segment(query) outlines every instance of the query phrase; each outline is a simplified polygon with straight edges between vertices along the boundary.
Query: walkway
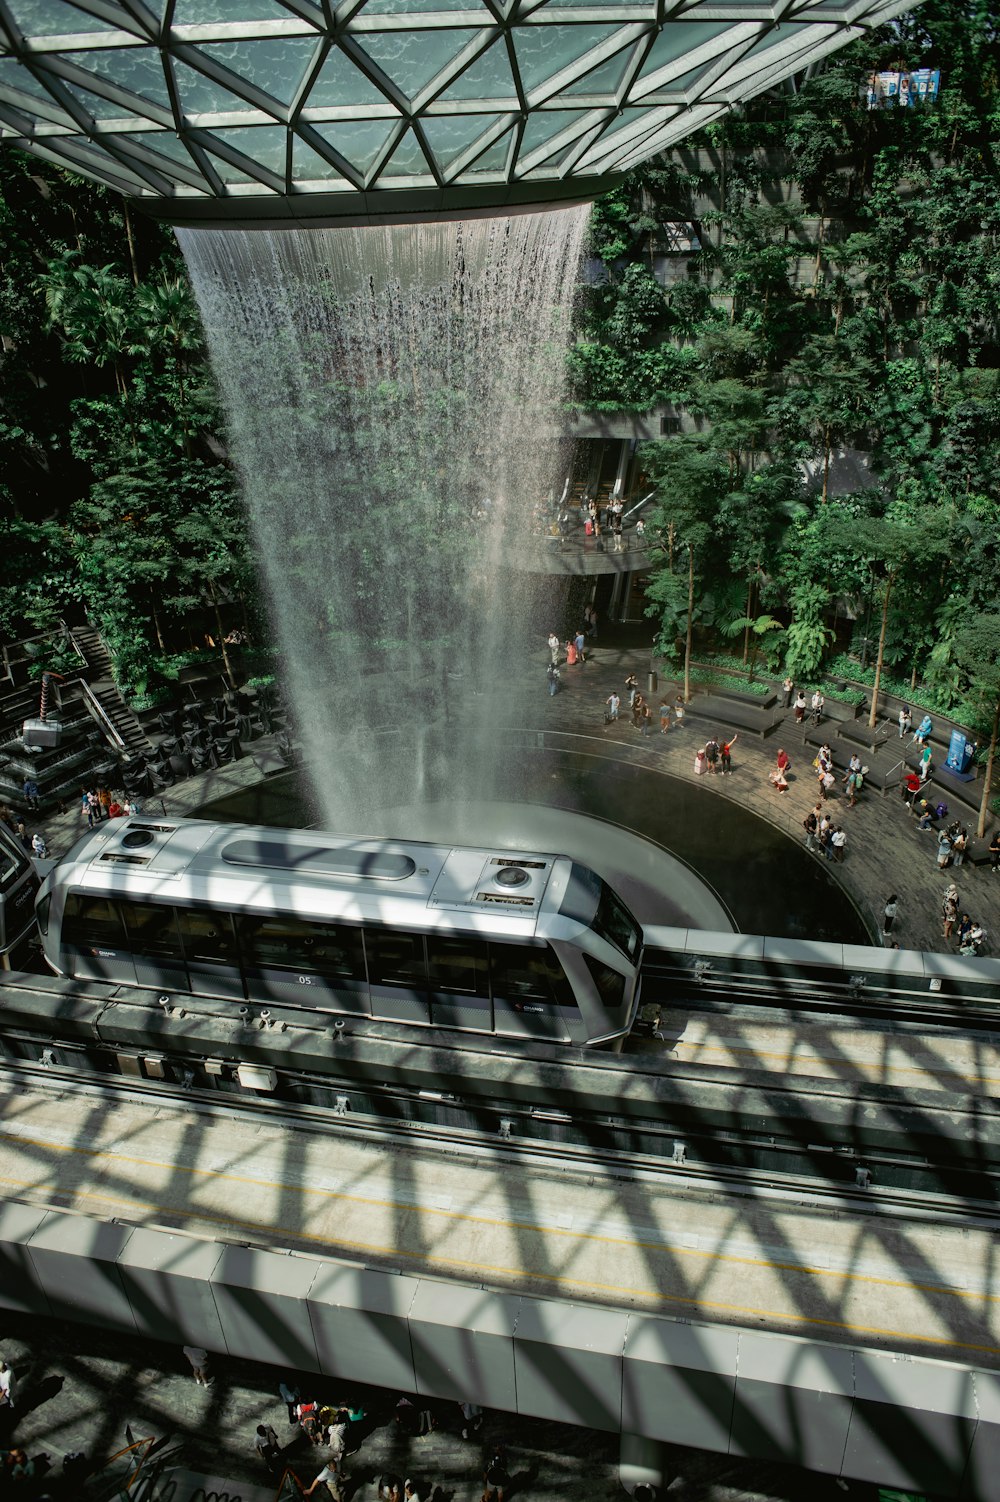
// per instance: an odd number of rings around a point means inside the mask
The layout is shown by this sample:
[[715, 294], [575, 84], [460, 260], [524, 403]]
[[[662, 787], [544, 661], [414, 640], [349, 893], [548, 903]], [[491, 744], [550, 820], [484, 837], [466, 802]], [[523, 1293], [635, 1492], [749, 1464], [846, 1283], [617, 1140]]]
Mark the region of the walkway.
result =
[[[713, 727], [720, 737], [733, 728], [690, 718], [682, 730], [661, 736], [656, 721], [649, 739], [632, 729], [627, 717], [608, 727], [603, 724], [603, 703], [613, 688], [623, 693], [625, 674], [634, 670], [644, 693], [652, 660], [649, 627], [608, 629], [583, 665], [562, 668], [562, 688], [554, 699], [547, 695], [544, 642], [510, 682], [490, 685], [490, 700], [520, 743], [541, 733], [547, 750], [586, 751], [689, 783], [693, 778], [693, 756]], [[875, 932], [881, 929], [881, 911], [890, 892], [899, 894], [899, 913], [892, 938], [904, 948], [945, 951], [956, 948], [943, 940], [939, 911], [945, 888], [954, 879], [960, 890], [960, 907], [984, 924], [995, 954], [1000, 933], [1000, 875], [993, 876], [985, 853], [993, 825], [983, 841], [973, 841], [972, 858], [958, 871], [938, 872], [934, 833], [918, 833], [896, 790], [884, 795], [867, 787], [856, 809], [847, 807], [840, 784], [832, 807], [849, 835], [845, 862], [829, 867], [831, 877], [842, 883]], [[802, 841], [802, 820], [819, 796], [812, 761], [815, 752], [804, 743], [804, 727], [795, 727], [792, 711], [785, 711], [782, 726], [765, 740], [743, 731], [735, 747], [732, 777], [702, 777], [699, 782], [722, 800], [733, 800]], [[161, 808], [172, 815], [191, 815], [204, 803], [259, 782], [260, 774], [250, 756], [235, 764], [197, 776], [165, 792]], [[49, 821], [45, 828], [52, 854], [64, 853], [86, 825], [77, 807]], [[779, 796], [766, 780], [780, 745], [793, 758], [789, 792]], [[677, 678], [660, 679], [659, 692], [650, 699], [655, 710], [664, 691], [672, 703], [679, 686]], [[649, 798], [675, 796], [676, 785], [653, 782]], [[777, 892], [775, 901], [794, 902], [794, 892]], [[148, 799], [147, 809], [160, 811], [161, 798]], [[526, 695], [525, 680], [533, 678], [538, 689]], [[252, 750], [258, 759], [268, 743], [259, 741]]]

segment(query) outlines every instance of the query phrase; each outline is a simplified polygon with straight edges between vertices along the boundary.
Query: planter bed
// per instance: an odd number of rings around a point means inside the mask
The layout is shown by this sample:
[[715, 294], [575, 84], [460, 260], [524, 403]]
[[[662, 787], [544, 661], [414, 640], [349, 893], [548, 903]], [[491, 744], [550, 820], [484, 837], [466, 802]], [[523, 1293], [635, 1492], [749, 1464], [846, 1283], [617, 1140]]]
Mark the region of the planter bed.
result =
[[743, 703], [769, 711], [776, 707], [778, 700], [777, 694], [773, 691], [765, 695], [757, 694], [750, 690], [742, 690], [720, 687], [713, 687], [712, 691], [715, 696], [732, 700], [737, 703]]

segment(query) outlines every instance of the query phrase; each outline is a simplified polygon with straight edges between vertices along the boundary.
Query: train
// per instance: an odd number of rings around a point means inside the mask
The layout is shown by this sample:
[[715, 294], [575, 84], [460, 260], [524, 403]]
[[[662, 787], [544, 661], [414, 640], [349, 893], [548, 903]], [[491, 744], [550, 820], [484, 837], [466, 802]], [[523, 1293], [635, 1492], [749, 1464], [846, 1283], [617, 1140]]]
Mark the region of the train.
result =
[[344, 837], [326, 832], [135, 816], [101, 823], [82, 837], [42, 880], [35, 907], [45, 959], [56, 975], [184, 997], [284, 1008], [492, 1036], [500, 1040], [532, 1039], [589, 1048], [620, 1046], [634, 1023], [639, 1003], [643, 931], [625, 903], [599, 874], [563, 855]]

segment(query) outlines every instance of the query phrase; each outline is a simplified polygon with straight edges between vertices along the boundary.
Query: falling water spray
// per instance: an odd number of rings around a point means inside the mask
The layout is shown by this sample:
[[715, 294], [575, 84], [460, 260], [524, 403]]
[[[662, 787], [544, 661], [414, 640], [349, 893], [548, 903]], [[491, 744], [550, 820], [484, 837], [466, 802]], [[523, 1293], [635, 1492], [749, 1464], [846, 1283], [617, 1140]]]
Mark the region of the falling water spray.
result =
[[459, 800], [488, 797], [497, 760], [498, 684], [504, 671], [524, 658], [529, 586], [517, 567], [519, 553], [532, 546], [531, 514], [540, 498], [560, 495], [569, 457], [559, 433], [571, 310], [588, 210], [574, 208], [459, 223], [325, 229], [178, 231], [192, 277], [226, 411], [230, 453], [240, 475], [281, 656], [284, 680], [304, 741], [321, 817], [330, 827], [359, 828], [364, 808], [421, 799], [430, 781]]

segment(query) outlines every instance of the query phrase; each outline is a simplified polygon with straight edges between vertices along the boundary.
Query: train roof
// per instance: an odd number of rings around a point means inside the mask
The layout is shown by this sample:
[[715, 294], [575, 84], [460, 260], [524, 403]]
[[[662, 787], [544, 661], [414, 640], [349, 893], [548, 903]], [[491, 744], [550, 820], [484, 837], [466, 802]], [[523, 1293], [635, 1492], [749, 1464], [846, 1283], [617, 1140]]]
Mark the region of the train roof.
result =
[[567, 858], [549, 854], [339, 836], [325, 831], [275, 829], [266, 826], [224, 825], [192, 819], [153, 819], [137, 816], [104, 822], [84, 836], [60, 864], [57, 878], [78, 890], [184, 901], [201, 900], [246, 911], [290, 909], [305, 916], [434, 924], [433, 913], [481, 915], [490, 925], [520, 936], [532, 933], [547, 894], [551, 911], [583, 873]]

